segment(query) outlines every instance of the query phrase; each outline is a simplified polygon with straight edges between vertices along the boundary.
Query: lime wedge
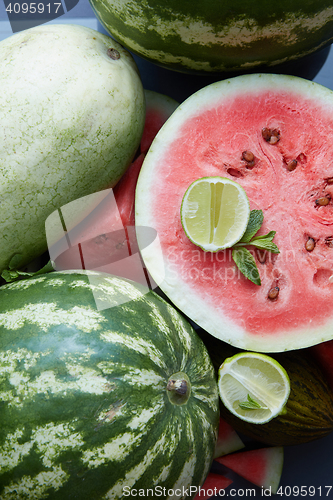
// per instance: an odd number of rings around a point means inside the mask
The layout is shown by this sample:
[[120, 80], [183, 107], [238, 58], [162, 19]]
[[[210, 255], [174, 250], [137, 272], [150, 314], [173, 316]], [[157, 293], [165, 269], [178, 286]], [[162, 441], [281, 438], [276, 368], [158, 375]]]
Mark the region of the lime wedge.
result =
[[218, 381], [219, 393], [222, 401], [229, 411], [241, 419], [253, 423], [262, 424], [267, 422], [285, 411], [284, 408], [290, 393], [290, 381], [287, 372], [276, 360], [269, 356], [260, 353], [244, 352], [226, 359], [220, 367], [218, 375]]
[[215, 252], [232, 246], [240, 240], [246, 229], [250, 214], [250, 207], [248, 198], [244, 189], [237, 183], [227, 178], [219, 177], [203, 177], [193, 182], [189, 187], [185, 193], [181, 205], [181, 220], [183, 228], [188, 238], [196, 245], [200, 247], [205, 251]]

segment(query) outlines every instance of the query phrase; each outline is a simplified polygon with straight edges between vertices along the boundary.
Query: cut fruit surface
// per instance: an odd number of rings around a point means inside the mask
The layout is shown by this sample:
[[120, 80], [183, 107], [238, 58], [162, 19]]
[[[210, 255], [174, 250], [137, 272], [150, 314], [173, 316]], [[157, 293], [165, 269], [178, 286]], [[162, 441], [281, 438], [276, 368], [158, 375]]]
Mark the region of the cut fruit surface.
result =
[[239, 450], [245, 447], [245, 446], [241, 439], [231, 425], [227, 422], [224, 419], [220, 418], [219, 425], [218, 436], [215, 448], [214, 458], [222, 456]]
[[282, 412], [290, 394], [290, 381], [287, 373], [283, 367], [275, 360], [269, 356], [258, 353], [249, 353], [237, 354], [225, 360], [221, 366], [218, 373], [218, 384], [220, 397], [225, 406], [234, 414], [241, 419], [251, 423], [262, 424], [271, 420]]
[[224, 465], [254, 484], [265, 489], [270, 489], [271, 493], [275, 494], [278, 488], [282, 474], [284, 455], [284, 451], [283, 447], [270, 447], [240, 452], [232, 454], [216, 459], [216, 461]]
[[205, 251], [215, 252], [232, 246], [241, 239], [246, 229], [250, 213], [250, 208], [248, 199], [244, 190], [239, 184], [227, 178], [217, 177], [206, 177], [197, 180], [192, 183], [186, 191], [181, 204], [181, 219], [184, 230], [189, 239]]
[[[195, 500], [208, 500], [210, 497], [218, 495], [220, 491], [228, 487], [233, 481], [229, 478], [226, 477], [221, 474], [214, 473], [210, 472], [207, 477], [203, 485], [199, 490], [196, 496], [195, 495]], [[224, 492], [221, 492], [221, 496], [224, 496]]]
[[146, 103], [146, 109], [145, 124], [140, 144], [140, 152], [146, 154], [155, 136], [159, 130], [172, 113], [178, 107], [179, 103], [170, 97], [151, 90], [146, 89], [144, 90]]
[[332, 391], [333, 391], [333, 340], [325, 342], [316, 345], [311, 348], [311, 353], [314, 358], [324, 373], [327, 381]]
[[[143, 163], [136, 190], [136, 225], [152, 227], [157, 231], [163, 256], [163, 271], [157, 249], [153, 245], [142, 251], [142, 256], [151, 275], [171, 301], [188, 317], [211, 334], [241, 349], [259, 352], [279, 352], [307, 347], [333, 338], [333, 121], [333, 92], [319, 85], [300, 78], [281, 75], [258, 74], [242, 76], [212, 84], [193, 94], [177, 108], [157, 135]], [[263, 222], [257, 236], [276, 231], [274, 241], [281, 253], [275, 254], [249, 247], [259, 271], [262, 286], [257, 286], [240, 273], [232, 257], [232, 251], [227, 249], [212, 253], [204, 251], [189, 240], [182, 227], [180, 209], [185, 190], [197, 179], [216, 176], [224, 177], [235, 181], [243, 187], [248, 197], [251, 210], [263, 210]]]
[[[113, 193], [107, 194], [94, 210], [88, 197], [84, 203], [85, 207], [91, 205], [91, 210], [87, 217], [68, 234], [71, 246], [54, 259], [57, 270], [74, 269], [100, 269], [103, 265], [103, 271], [124, 277], [143, 284], [147, 282], [146, 270], [143, 271], [141, 260], [136, 258], [138, 251], [134, 226], [135, 222], [135, 211], [134, 207], [136, 182], [145, 156], [155, 135], [179, 104], [168, 96], [145, 89], [146, 112], [144, 129], [139, 148], [138, 155], [113, 189]], [[62, 214], [68, 231], [73, 225], [71, 219], [72, 209], [69, 209], [67, 217]], [[129, 260], [133, 254], [135, 259]]]

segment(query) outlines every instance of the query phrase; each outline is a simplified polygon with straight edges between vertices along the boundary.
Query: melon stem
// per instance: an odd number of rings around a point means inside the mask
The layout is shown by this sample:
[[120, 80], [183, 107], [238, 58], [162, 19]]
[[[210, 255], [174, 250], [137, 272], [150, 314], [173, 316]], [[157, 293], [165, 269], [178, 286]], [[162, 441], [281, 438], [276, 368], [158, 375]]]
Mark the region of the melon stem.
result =
[[191, 391], [191, 384], [189, 379], [187, 375], [183, 372], [178, 372], [171, 375], [168, 380], [166, 387], [168, 396], [171, 403], [176, 405], [180, 405], [184, 404], [188, 401]]

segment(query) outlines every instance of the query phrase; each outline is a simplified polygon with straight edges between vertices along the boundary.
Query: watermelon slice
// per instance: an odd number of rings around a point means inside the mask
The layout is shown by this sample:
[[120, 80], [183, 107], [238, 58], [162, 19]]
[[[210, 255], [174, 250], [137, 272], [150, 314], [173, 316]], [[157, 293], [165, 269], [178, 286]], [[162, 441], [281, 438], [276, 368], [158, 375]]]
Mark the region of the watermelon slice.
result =
[[333, 340], [321, 343], [314, 346], [310, 349], [311, 353], [316, 360], [320, 366], [325, 376], [330, 388], [331, 388], [333, 392]]
[[224, 419], [220, 418], [219, 425], [218, 436], [216, 444], [214, 458], [220, 457], [227, 454], [237, 451], [245, 447], [244, 444], [240, 438], [237, 433], [230, 424], [225, 421]]
[[[51, 259], [55, 262], [56, 270], [81, 269], [97, 269], [129, 279], [145, 285], [152, 285], [149, 279], [139, 255], [134, 227], [135, 222], [134, 218], [135, 212], [134, 207], [136, 182], [145, 156], [156, 134], [178, 105], [176, 101], [165, 95], [145, 89], [146, 109], [145, 125], [137, 157], [115, 187], [109, 192], [100, 192], [101, 201], [81, 223], [70, 229], [65, 239], [70, 242], [70, 246], [63, 252]], [[71, 227], [70, 216], [71, 212], [70, 205], [61, 208], [67, 229]], [[82, 202], [83, 198], [72, 203]], [[59, 248], [57, 242], [53, 248]], [[89, 206], [89, 198], [85, 203]]]
[[242, 477], [256, 485], [265, 489], [269, 489], [272, 494], [275, 494], [279, 485], [283, 467], [284, 451], [283, 447], [270, 447], [240, 452], [217, 458], [216, 461], [232, 470]]
[[141, 153], [147, 153], [148, 150], [154, 138], [159, 130], [165, 122], [174, 111], [178, 107], [179, 103], [170, 97], [160, 93], [145, 89], [146, 107], [145, 123], [140, 145], [140, 149]]
[[[164, 261], [163, 270], [154, 245], [140, 249], [147, 268], [164, 293], [184, 314], [211, 334], [239, 348], [263, 352], [276, 352], [306, 347], [333, 338], [333, 140], [333, 92], [319, 85], [296, 77], [278, 75], [256, 74], [242, 76], [209, 85], [189, 97], [173, 114], [157, 135], [145, 159], [139, 176], [136, 193], [136, 225], [152, 227], [157, 231]], [[235, 180], [246, 190], [252, 210], [263, 210], [264, 221], [257, 235], [276, 231], [274, 241], [280, 250], [279, 254], [266, 253], [249, 247], [255, 259], [261, 279], [261, 286], [254, 284], [238, 271], [229, 249], [215, 253], [205, 252], [187, 238], [181, 225], [180, 210], [183, 194], [192, 182], [203, 176], [220, 176]], [[247, 161], [250, 155], [244, 155], [245, 150], [253, 155], [253, 161]], [[273, 289], [279, 293], [273, 295], [269, 292]]]
[[[228, 487], [233, 481], [221, 474], [214, 473], [210, 472], [207, 477], [202, 487], [198, 489], [198, 493], [194, 498], [197, 500], [206, 500], [211, 497], [219, 495], [220, 491]], [[224, 497], [223, 493], [222, 494]]]

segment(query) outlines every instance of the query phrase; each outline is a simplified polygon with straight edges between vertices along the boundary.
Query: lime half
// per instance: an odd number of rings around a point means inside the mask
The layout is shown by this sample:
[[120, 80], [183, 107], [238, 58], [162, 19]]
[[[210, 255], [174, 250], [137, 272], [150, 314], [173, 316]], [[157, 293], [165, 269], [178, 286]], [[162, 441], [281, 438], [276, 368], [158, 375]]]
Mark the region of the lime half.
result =
[[196, 245], [206, 251], [215, 252], [232, 246], [241, 239], [246, 229], [250, 214], [250, 207], [248, 198], [244, 189], [237, 183], [227, 178], [219, 177], [203, 177], [193, 182], [189, 187], [184, 195], [181, 206], [181, 221], [185, 232], [188, 238]]
[[284, 411], [284, 408], [290, 393], [290, 381], [287, 372], [276, 360], [269, 356], [260, 353], [244, 352], [226, 359], [219, 369], [218, 378], [219, 393], [222, 401], [227, 408], [235, 415], [245, 421], [259, 424], [266, 423]]

